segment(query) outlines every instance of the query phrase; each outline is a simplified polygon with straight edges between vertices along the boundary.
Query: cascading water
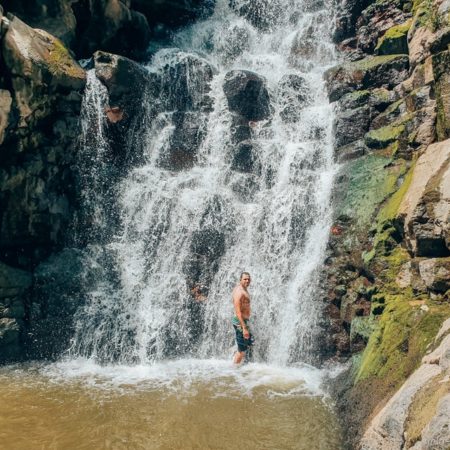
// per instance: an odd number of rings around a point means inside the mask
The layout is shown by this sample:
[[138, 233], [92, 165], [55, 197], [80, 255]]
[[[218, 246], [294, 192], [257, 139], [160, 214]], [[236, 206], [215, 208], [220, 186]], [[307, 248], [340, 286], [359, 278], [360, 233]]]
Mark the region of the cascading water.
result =
[[[319, 271], [324, 255], [331, 218], [330, 198], [334, 169], [332, 153], [332, 112], [325, 95], [322, 77], [324, 70], [334, 63], [334, 51], [329, 35], [332, 7], [321, 0], [278, 0], [256, 2], [251, 0], [218, 0], [212, 17], [181, 32], [174, 39], [175, 48], [162, 50], [154, 56], [148, 68], [158, 82], [148, 88], [139, 143], [143, 150], [144, 162], [134, 166], [111, 192], [118, 193], [113, 202], [104, 201], [97, 183], [86, 188], [85, 198], [95, 213], [101, 237], [92, 238], [88, 248], [92, 263], [100, 274], [87, 302], [77, 313], [75, 333], [70, 351], [70, 355], [92, 358], [100, 362], [143, 363], [177, 357], [228, 358], [233, 340], [231, 291], [243, 269], [252, 273], [252, 328], [257, 340], [254, 357], [270, 364], [282, 365], [314, 361], [320, 329], [320, 302], [317, 297]], [[265, 78], [270, 99], [270, 114], [263, 120], [239, 122], [229, 108], [223, 87], [227, 72], [242, 69], [253, 71]], [[88, 166], [100, 171], [105, 142], [103, 135], [103, 114], [107, 99], [100, 83], [91, 71], [84, 101], [84, 157], [93, 160]], [[120, 224], [113, 231], [102, 218], [111, 215], [111, 207]]]

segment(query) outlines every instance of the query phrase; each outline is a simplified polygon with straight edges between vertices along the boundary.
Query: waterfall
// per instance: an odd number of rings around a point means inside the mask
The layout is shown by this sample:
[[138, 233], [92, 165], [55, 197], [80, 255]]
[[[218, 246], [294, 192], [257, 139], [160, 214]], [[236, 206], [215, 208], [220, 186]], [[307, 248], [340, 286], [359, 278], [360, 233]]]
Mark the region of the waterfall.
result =
[[[331, 190], [335, 169], [332, 152], [332, 110], [326, 97], [322, 73], [336, 62], [330, 35], [332, 7], [327, 0], [217, 0], [213, 16], [178, 33], [173, 40], [173, 48], [160, 50], [146, 67], [157, 82], [147, 88], [139, 133], [130, 138], [130, 148], [139, 146], [143, 156], [104, 193], [108, 178], [104, 164], [105, 145], [103, 113], [108, 95], [91, 70], [83, 104], [83, 146], [84, 172], [97, 181], [86, 184], [84, 199], [92, 212], [97, 233], [90, 233], [86, 249], [97, 275], [86, 302], [75, 315], [76, 328], [69, 354], [91, 358], [100, 362], [145, 363], [172, 358], [228, 358], [233, 341], [231, 292], [242, 270], [251, 272], [252, 330], [256, 338], [255, 359], [278, 365], [314, 361], [320, 331], [321, 301], [318, 296], [320, 268], [324, 258], [331, 220]], [[248, 70], [264, 78], [270, 100], [270, 113], [261, 120], [243, 121], [230, 110], [223, 88], [226, 74], [233, 70]]]

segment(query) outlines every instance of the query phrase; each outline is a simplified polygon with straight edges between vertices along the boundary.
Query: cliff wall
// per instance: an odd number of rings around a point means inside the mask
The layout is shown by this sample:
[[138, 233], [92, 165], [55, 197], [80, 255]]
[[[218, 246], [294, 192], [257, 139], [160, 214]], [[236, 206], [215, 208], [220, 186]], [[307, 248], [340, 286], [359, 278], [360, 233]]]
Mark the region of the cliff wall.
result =
[[450, 106], [450, 3], [446, 1], [376, 1], [372, 2], [346, 1], [341, 3], [337, 18], [335, 39], [343, 54], [344, 62], [327, 73], [329, 97], [336, 107], [335, 135], [336, 156], [342, 165], [336, 192], [336, 220], [332, 232], [326, 270], [327, 282], [325, 296], [332, 334], [331, 346], [337, 356], [352, 358], [352, 368], [342, 377], [346, 386], [340, 398], [352, 446], [366, 449], [447, 448], [450, 444], [448, 428], [436, 425], [448, 412], [445, 394], [450, 390], [447, 365], [442, 358], [421, 359], [439, 345], [443, 346], [448, 327], [435, 339], [443, 323], [450, 315], [450, 236], [449, 232]]

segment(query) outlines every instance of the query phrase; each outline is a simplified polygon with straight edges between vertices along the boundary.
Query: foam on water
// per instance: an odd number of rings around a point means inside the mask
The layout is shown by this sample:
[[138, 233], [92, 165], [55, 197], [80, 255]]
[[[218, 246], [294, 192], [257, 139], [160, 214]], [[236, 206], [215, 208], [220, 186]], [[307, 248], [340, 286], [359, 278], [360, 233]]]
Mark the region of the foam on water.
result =
[[230, 361], [211, 359], [206, 360], [188, 359], [169, 361], [147, 365], [135, 365], [131, 366], [118, 364], [102, 366], [91, 359], [78, 358], [39, 367], [39, 371], [44, 377], [48, 377], [54, 383], [78, 382], [87, 386], [104, 389], [157, 390], [162, 393], [173, 394], [180, 394], [184, 396], [195, 395], [197, 385], [208, 387], [212, 392], [212, 396], [252, 396], [254, 392], [262, 393], [269, 396], [324, 396], [321, 385], [327, 372], [305, 364], [297, 367], [280, 367], [259, 363], [251, 363], [238, 367], [234, 366]]

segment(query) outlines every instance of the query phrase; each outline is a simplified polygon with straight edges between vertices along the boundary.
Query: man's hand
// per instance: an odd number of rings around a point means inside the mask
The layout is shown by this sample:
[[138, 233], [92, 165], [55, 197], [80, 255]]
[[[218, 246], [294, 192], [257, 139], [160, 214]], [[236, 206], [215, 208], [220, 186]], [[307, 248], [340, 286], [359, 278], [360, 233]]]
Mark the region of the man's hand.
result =
[[248, 329], [245, 327], [243, 327], [243, 335], [245, 339], [249, 339], [250, 338], [250, 334]]

